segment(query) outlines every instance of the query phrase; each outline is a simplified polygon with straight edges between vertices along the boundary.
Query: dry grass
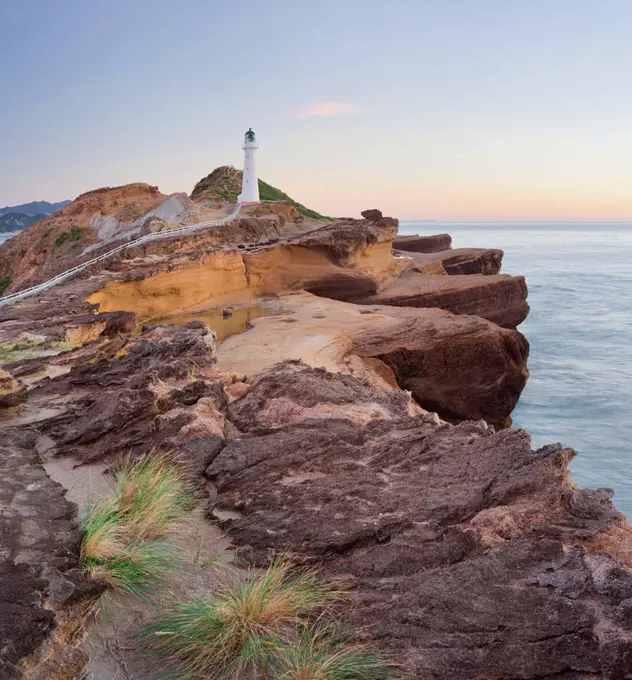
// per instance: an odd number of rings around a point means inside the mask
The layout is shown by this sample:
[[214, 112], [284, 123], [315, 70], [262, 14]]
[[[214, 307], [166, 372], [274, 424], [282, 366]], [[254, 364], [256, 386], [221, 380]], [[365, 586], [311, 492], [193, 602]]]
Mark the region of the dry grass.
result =
[[143, 594], [151, 584], [175, 566], [176, 556], [166, 538], [185, 513], [192, 508], [194, 497], [182, 473], [162, 456], [138, 460], [128, 460], [114, 476], [112, 497], [89, 507], [82, 522], [83, 535], [79, 560], [93, 578], [105, 581], [111, 587], [136, 594]]

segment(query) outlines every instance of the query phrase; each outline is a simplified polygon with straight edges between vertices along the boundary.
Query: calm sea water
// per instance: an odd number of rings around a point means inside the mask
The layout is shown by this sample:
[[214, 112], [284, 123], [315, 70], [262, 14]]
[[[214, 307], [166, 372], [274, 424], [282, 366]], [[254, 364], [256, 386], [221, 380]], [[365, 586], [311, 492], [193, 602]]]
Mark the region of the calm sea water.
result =
[[520, 328], [532, 345], [529, 363], [530, 377], [513, 417], [514, 425], [530, 431], [535, 447], [558, 441], [580, 452], [572, 463], [573, 478], [579, 485], [592, 488], [603, 486], [614, 488], [617, 507], [632, 519], [632, 224], [474, 224], [401, 222], [400, 234], [449, 232], [453, 238], [453, 247], [491, 247], [504, 249], [503, 272], [525, 275], [529, 291], [530, 315]]
[[632, 517], [632, 274], [632, 224], [481, 224], [401, 222], [401, 234], [451, 233], [454, 247], [491, 247], [504, 249], [503, 272], [526, 276], [532, 313], [520, 328], [530, 341], [529, 380], [513, 417], [515, 425], [530, 431], [535, 447], [559, 441], [579, 452], [572, 465], [574, 480], [584, 487], [610, 486], [616, 490], [615, 501], [620, 510]]

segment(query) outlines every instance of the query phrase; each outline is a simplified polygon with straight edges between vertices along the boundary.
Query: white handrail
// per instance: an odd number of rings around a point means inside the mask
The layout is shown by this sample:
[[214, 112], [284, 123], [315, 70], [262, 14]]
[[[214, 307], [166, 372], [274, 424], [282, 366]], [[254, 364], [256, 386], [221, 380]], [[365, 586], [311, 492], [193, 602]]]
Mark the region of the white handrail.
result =
[[116, 247], [111, 250], [88, 261], [63, 272], [43, 283], [4, 297], [0, 297], [0, 307], [11, 304], [20, 300], [33, 296], [58, 284], [77, 273], [127, 248], [153, 241], [180, 235], [207, 228], [220, 226], [234, 219], [240, 212], [241, 204], [237, 204], [230, 214], [217, 220], [203, 222], [143, 236], [129, 242]]

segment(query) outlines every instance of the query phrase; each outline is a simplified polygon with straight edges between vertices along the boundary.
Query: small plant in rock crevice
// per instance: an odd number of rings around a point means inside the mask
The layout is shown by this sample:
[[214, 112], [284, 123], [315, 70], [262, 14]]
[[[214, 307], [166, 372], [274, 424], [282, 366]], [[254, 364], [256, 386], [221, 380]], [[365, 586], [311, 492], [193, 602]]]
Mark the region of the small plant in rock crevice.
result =
[[182, 472], [163, 457], [128, 460], [115, 474], [112, 486], [112, 496], [90, 505], [80, 525], [84, 532], [80, 552], [80, 562], [93, 578], [104, 581], [107, 585], [115, 589], [140, 595], [173, 568], [177, 557], [167, 538], [177, 523], [193, 506], [194, 496]]

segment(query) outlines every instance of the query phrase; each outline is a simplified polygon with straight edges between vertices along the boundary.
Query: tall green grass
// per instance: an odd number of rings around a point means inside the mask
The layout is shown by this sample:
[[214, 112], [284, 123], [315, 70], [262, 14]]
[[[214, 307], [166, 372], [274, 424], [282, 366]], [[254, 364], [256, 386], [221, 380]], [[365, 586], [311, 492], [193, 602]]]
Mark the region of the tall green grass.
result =
[[280, 680], [378, 680], [395, 677], [396, 667], [389, 662], [371, 653], [365, 646], [348, 646], [335, 632], [326, 627], [322, 629], [304, 629], [295, 641], [280, 646], [274, 661], [274, 677]]
[[141, 595], [176, 565], [176, 555], [167, 538], [177, 523], [193, 505], [194, 495], [181, 471], [168, 462], [163, 456], [138, 460], [129, 460], [115, 473], [111, 496], [92, 505], [88, 509], [80, 525], [84, 532], [80, 552], [80, 561], [92, 578], [101, 580], [114, 589]]
[[212, 680], [233, 677], [241, 677], [244, 673], [262, 671], [271, 668], [281, 646], [295, 638], [296, 630], [327, 607], [339, 594], [331, 586], [319, 584], [314, 573], [292, 574], [289, 561], [279, 557], [261, 575], [252, 570], [243, 575], [232, 575], [227, 582], [219, 584], [211, 599], [199, 598], [173, 604], [144, 631], [142, 638], [147, 648], [171, 661], [180, 663], [185, 670], [187, 677], [204, 677]]
[[220, 583], [212, 596], [173, 603], [146, 628], [140, 637], [145, 649], [158, 655], [180, 670], [181, 677], [214, 680], [261, 677], [288, 680], [373, 680], [392, 677], [394, 667], [360, 647], [348, 647], [325, 625], [331, 605], [342, 595], [332, 585], [319, 583], [314, 573], [295, 574], [288, 559], [282, 557], [277, 559], [261, 574], [251, 570], [243, 575], [234, 574], [224, 583]]

